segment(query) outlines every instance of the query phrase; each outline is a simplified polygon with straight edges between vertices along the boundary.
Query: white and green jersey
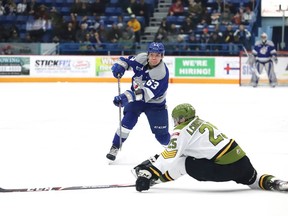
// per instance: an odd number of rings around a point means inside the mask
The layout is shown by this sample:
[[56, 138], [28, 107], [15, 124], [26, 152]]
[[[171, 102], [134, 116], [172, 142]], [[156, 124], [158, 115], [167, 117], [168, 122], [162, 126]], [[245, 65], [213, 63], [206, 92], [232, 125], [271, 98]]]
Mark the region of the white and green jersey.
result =
[[158, 170], [164, 173], [176, 164], [180, 157], [185, 157], [189, 156], [193, 157], [197, 159], [204, 159], [212, 160], [216, 163], [221, 164], [227, 164], [232, 163], [242, 158], [246, 153], [232, 140], [225, 135], [212, 124], [203, 120], [196, 116], [193, 120], [183, 123], [175, 127], [169, 144], [167, 148], [162, 152], [157, 160], [153, 164]]

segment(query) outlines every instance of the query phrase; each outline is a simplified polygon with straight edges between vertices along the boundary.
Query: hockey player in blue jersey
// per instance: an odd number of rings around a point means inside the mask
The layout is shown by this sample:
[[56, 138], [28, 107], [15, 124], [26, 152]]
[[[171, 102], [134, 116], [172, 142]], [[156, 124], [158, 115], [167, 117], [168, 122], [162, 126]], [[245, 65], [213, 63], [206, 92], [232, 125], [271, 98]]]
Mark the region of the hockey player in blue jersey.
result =
[[[141, 114], [145, 113], [149, 123], [152, 132], [159, 143], [165, 146], [169, 143], [170, 137], [168, 125], [168, 113], [166, 105], [166, 93], [168, 88], [169, 78], [169, 71], [163, 60], [165, 49], [163, 44], [153, 42], [149, 44], [147, 52], [140, 53], [135, 56], [129, 56], [128, 58], [120, 57], [118, 62], [112, 66], [112, 70], [114, 78], [122, 77], [126, 70], [132, 69], [134, 72], [131, 88], [123, 93], [114, 97], [114, 105], [124, 107], [123, 111], [124, 115], [121, 121], [121, 131], [119, 126], [114, 136], [110, 150], [106, 156], [109, 160], [114, 161], [121, 147], [120, 145], [128, 138], [130, 132], [136, 124]], [[121, 136], [121, 142], [120, 142], [120, 134]]]
[[267, 73], [269, 81], [269, 83], [271, 87], [275, 87], [277, 84], [277, 79], [276, 75], [274, 71], [274, 63], [278, 64], [277, 63], [278, 61], [277, 56], [277, 52], [276, 50], [273, 42], [269, 40], [267, 40], [267, 34], [262, 32], [261, 37], [261, 41], [257, 41], [255, 44], [254, 48], [252, 51], [252, 55], [253, 53], [252, 59], [254, 56], [254, 61], [251, 61], [252, 65], [255, 61], [256, 72], [252, 74], [251, 82], [253, 86], [253, 87], [257, 87], [260, 78], [259, 76], [262, 72], [264, 68]]

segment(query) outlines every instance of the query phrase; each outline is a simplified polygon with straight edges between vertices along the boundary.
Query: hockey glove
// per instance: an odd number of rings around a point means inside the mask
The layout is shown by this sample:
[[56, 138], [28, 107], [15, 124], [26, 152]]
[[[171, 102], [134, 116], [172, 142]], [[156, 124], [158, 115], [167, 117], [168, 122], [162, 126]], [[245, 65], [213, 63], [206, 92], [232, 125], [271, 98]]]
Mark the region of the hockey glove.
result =
[[150, 183], [152, 176], [152, 174], [147, 170], [140, 170], [138, 173], [138, 177], [136, 181], [136, 190], [140, 192], [144, 190], [149, 190], [150, 188]]
[[115, 63], [112, 67], [111, 69], [114, 77], [116, 78], [120, 77], [120, 78], [124, 75], [125, 71], [125, 68], [121, 65], [119, 63]]
[[273, 59], [276, 65], [278, 62], [278, 58], [277, 57], [273, 57]]
[[157, 153], [155, 156], [151, 157], [147, 160], [144, 161], [140, 164], [133, 168], [135, 174], [133, 174], [137, 176], [135, 177], [139, 176], [138, 173], [139, 175], [139, 171], [145, 169], [143, 170], [148, 169], [149, 169], [149, 167], [153, 166], [153, 164], [157, 159], [159, 156]]
[[113, 65], [111, 69], [114, 77], [117, 78], [122, 77], [127, 69], [129, 68], [129, 60], [123, 57], [120, 57], [118, 62]]
[[129, 102], [135, 101], [135, 95], [132, 91], [128, 90], [125, 91], [125, 92], [117, 96], [115, 96], [113, 102], [115, 106], [119, 107], [120, 104], [121, 106], [122, 107], [126, 106]]

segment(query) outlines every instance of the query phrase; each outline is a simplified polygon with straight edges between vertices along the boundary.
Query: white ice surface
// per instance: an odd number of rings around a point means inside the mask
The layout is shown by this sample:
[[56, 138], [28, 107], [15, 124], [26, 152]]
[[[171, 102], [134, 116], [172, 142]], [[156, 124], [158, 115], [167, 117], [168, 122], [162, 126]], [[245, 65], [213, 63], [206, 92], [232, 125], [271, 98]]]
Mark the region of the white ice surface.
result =
[[[136, 165], [162, 149], [150, 132], [145, 115], [141, 116], [136, 126], [125, 143], [114, 165], [108, 165], [105, 156], [109, 149], [116, 129], [119, 124], [119, 109], [112, 104], [113, 96], [118, 94], [117, 83], [0, 83], [0, 188], [19, 188], [61, 186], [95, 185], [102, 184], [134, 183], [135, 179], [129, 171]], [[268, 216], [288, 216], [288, 193], [283, 193], [251, 190], [247, 187], [233, 182], [220, 183], [206, 182], [198, 182], [186, 176], [174, 182], [154, 186], [149, 192], [139, 193], [133, 188], [120, 188], [89, 190], [18, 193], [0, 193], [0, 216], [71, 216], [126, 215], [178, 215], [251, 216], [255, 215]], [[177, 103], [188, 102], [192, 104], [200, 117], [213, 123], [227, 135], [234, 138], [247, 153], [258, 172], [273, 174], [282, 179], [288, 180], [288, 103], [288, 88], [254, 88], [231, 85], [170, 84], [167, 101], [169, 114]], [[122, 91], [129, 88], [129, 84], [121, 84]]]

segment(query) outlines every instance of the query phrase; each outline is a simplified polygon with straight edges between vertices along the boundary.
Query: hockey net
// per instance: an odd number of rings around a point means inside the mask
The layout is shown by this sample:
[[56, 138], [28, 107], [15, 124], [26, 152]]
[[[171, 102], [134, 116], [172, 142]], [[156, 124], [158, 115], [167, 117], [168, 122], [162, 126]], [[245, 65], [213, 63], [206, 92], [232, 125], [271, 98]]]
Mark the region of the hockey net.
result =
[[[277, 52], [278, 58], [278, 62], [276, 65], [274, 62], [274, 70], [276, 74], [278, 82], [278, 86], [288, 86], [288, 52], [286, 51], [279, 51]], [[253, 68], [249, 65], [248, 64], [248, 57], [246, 53], [244, 52], [240, 52], [239, 59], [240, 70], [239, 75], [239, 85], [242, 86], [252, 86], [251, 83], [251, 77], [253, 72]], [[259, 86], [268, 86], [269, 84], [267, 73], [264, 69], [261, 75], [260, 73], [260, 79], [258, 85]], [[247, 53], [251, 54], [251, 51]]]

